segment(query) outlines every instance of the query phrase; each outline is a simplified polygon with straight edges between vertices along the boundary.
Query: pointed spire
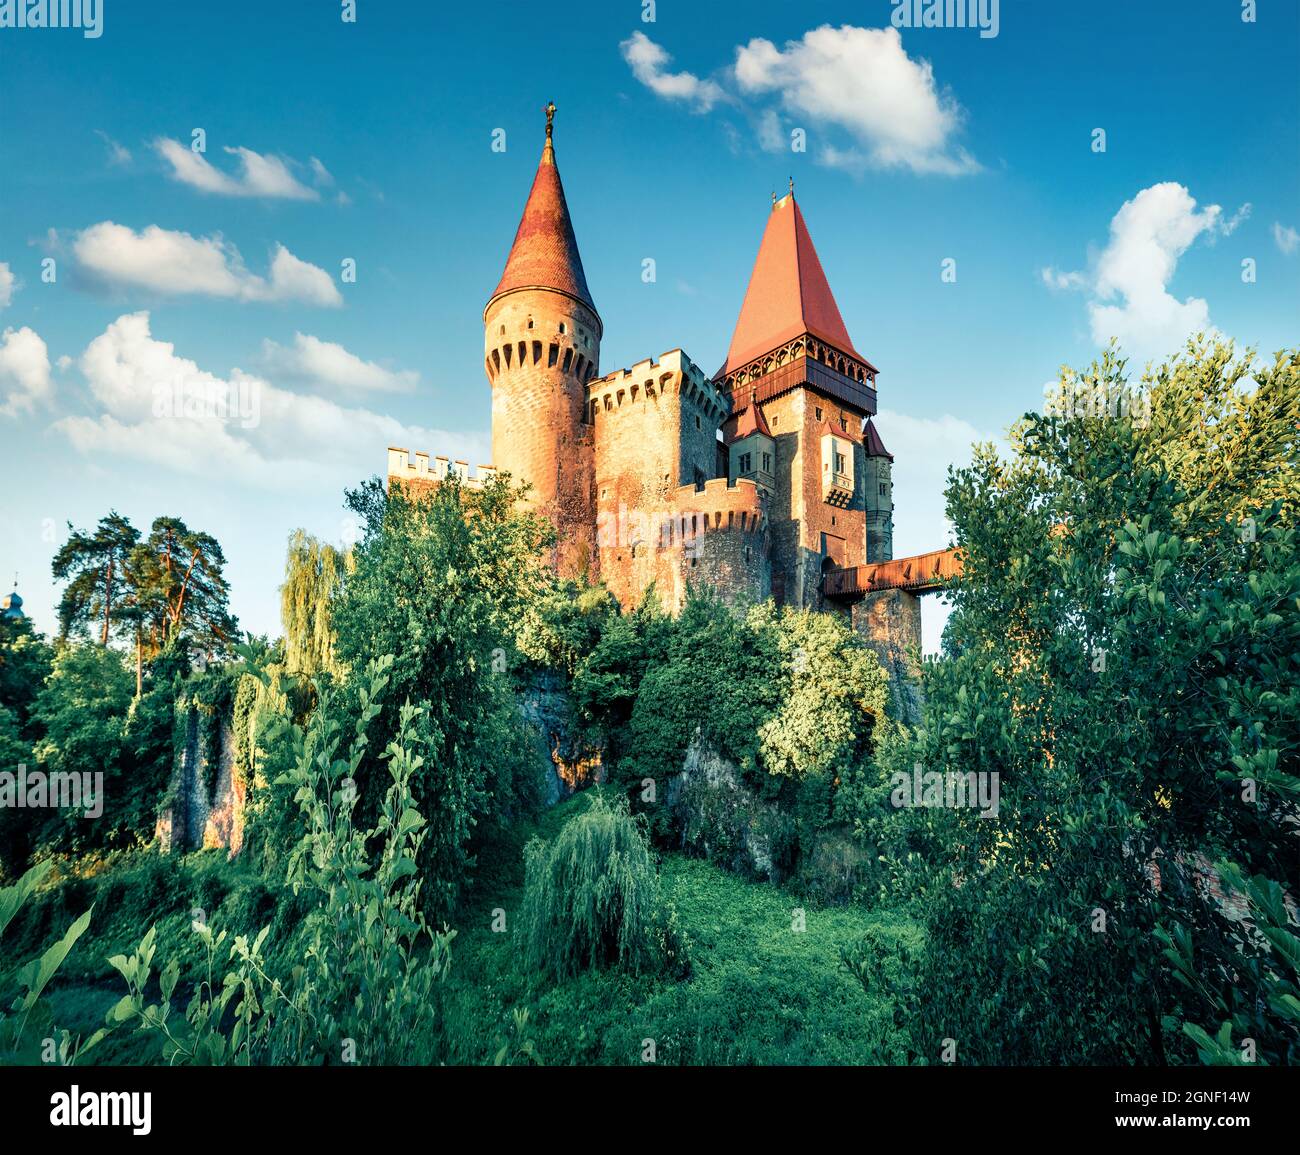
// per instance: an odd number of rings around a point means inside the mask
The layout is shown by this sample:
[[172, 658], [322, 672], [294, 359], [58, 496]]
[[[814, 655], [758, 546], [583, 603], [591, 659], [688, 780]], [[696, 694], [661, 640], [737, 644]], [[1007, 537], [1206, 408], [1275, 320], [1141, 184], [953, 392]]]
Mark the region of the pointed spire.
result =
[[526, 288], [546, 288], [556, 290], [580, 301], [596, 311], [588, 288], [554, 153], [553, 125], [556, 108], [552, 101], [546, 107], [546, 137], [538, 169], [502, 276], [488, 303], [508, 292]]
[[893, 456], [885, 447], [881, 438], [870, 417], [867, 417], [863, 431], [863, 437], [866, 457], [885, 457], [892, 461], [894, 460]]
[[802, 214], [794, 197], [792, 177], [788, 194], [773, 203], [765, 231], [727, 357], [718, 377], [807, 332], [859, 360], [865, 360], [854, 348], [822, 268]]
[[755, 433], [759, 433], [770, 438], [772, 434], [769, 426], [756, 400], [756, 391], [751, 389], [750, 393], [749, 404], [737, 419], [735, 431], [731, 438], [732, 442], [749, 436]]

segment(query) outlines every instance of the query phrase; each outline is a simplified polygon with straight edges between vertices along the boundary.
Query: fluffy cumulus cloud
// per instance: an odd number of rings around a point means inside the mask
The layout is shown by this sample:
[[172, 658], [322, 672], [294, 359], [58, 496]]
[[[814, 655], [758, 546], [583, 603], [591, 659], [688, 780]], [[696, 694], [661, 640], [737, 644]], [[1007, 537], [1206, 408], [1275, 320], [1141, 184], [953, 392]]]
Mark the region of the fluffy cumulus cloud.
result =
[[1300, 247], [1300, 232], [1295, 227], [1283, 225], [1279, 222], [1275, 222], [1272, 227], [1272, 232], [1275, 243], [1281, 252], [1286, 255], [1294, 254]]
[[384, 469], [383, 452], [390, 445], [440, 452], [469, 460], [483, 460], [487, 440], [413, 426], [366, 408], [345, 406], [320, 396], [296, 393], [236, 368], [223, 377], [178, 354], [173, 344], [154, 337], [147, 311], [121, 316], [88, 345], [78, 363], [99, 413], [61, 418], [55, 425], [79, 451], [122, 455], [183, 473], [225, 477], [246, 485], [306, 489], [348, 485]]
[[11, 418], [30, 412], [40, 403], [47, 401], [51, 391], [51, 368], [46, 344], [38, 334], [28, 327], [6, 329], [0, 337], [0, 417]]
[[[243, 147], [227, 147], [223, 151], [237, 158], [237, 173], [228, 173], [214, 166], [204, 155], [169, 137], [154, 141], [154, 148], [169, 165], [173, 179], [205, 192], [226, 196], [308, 200], [320, 199], [317, 191], [301, 183], [293, 174], [290, 161], [274, 155], [264, 155]], [[325, 167], [313, 158], [313, 173], [318, 176]]]
[[953, 176], [978, 170], [978, 164], [955, 140], [965, 117], [955, 98], [937, 83], [930, 62], [908, 56], [898, 30], [824, 25], [780, 46], [760, 37], [736, 48], [734, 65], [726, 75], [726, 86], [685, 72], [669, 73], [667, 52], [639, 31], [621, 45], [635, 77], [661, 97], [686, 102], [702, 112], [722, 103], [742, 105], [752, 117], [759, 146], [770, 151], [787, 148], [790, 129], [820, 130], [824, 137], [818, 157], [823, 163], [860, 173], [879, 167]]
[[0, 308], [4, 308], [11, 304], [16, 285], [16, 278], [9, 265], [4, 262], [0, 262]]
[[268, 370], [281, 377], [304, 381], [315, 385], [347, 391], [408, 392], [419, 384], [419, 374], [409, 370], [391, 370], [376, 363], [364, 360], [341, 345], [298, 332], [290, 348], [269, 340], [263, 343], [263, 361]]
[[1044, 282], [1055, 288], [1080, 288], [1092, 294], [1088, 307], [1092, 338], [1101, 346], [1116, 338], [1125, 352], [1137, 358], [1154, 358], [1174, 353], [1194, 332], [1214, 332], [1206, 299], [1194, 297], [1179, 300], [1168, 290], [1180, 259], [1199, 237], [1211, 240], [1230, 234], [1249, 213], [1248, 205], [1226, 220], [1219, 205], [1199, 207], [1187, 188], [1175, 182], [1165, 182], [1145, 188], [1120, 208], [1111, 222], [1108, 242], [1089, 272], [1061, 273], [1053, 269], [1043, 269]]
[[622, 53], [637, 80], [665, 99], [681, 101], [702, 112], [707, 111], [725, 98], [724, 91], [716, 82], [698, 77], [687, 71], [671, 72], [668, 67], [672, 59], [669, 53], [639, 30], [619, 45]]
[[830, 147], [822, 158], [828, 162], [850, 168], [905, 168], [920, 173], [961, 174], [979, 168], [971, 156], [953, 143], [962, 121], [962, 111], [950, 94], [938, 88], [930, 62], [908, 56], [897, 28], [869, 29], [846, 25], [836, 29], [826, 24], [781, 47], [759, 37], [736, 49], [735, 78], [742, 92], [751, 96], [776, 95], [785, 113], [816, 126], [842, 129], [852, 144]]
[[185, 232], [166, 230], [153, 224], [138, 232], [107, 220], [78, 233], [72, 247], [79, 269], [91, 279], [109, 288], [142, 290], [167, 295], [203, 295], [240, 301], [297, 302], [329, 307], [341, 306], [343, 297], [327, 271], [297, 258], [282, 245], [277, 247], [266, 278], [247, 271], [237, 250], [218, 237], [195, 237]]

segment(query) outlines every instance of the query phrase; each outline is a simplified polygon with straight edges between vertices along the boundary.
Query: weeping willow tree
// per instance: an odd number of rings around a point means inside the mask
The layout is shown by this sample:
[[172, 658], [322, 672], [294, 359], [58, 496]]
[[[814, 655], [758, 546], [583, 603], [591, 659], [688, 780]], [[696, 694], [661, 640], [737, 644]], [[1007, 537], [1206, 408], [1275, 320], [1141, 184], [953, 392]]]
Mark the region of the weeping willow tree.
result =
[[611, 807], [597, 795], [587, 811], [569, 820], [552, 844], [533, 838], [525, 849], [526, 876], [522, 918], [529, 968], [546, 973], [561, 981], [586, 969], [616, 966], [636, 974], [685, 961], [685, 944], [677, 933], [673, 913], [660, 904], [658, 876], [641, 828], [622, 803]]
[[331, 602], [348, 569], [349, 555], [299, 529], [291, 533], [287, 553], [285, 582], [281, 588], [282, 620], [285, 636], [285, 672], [313, 677], [321, 673], [339, 676], [341, 667], [335, 656], [336, 638], [331, 615]]

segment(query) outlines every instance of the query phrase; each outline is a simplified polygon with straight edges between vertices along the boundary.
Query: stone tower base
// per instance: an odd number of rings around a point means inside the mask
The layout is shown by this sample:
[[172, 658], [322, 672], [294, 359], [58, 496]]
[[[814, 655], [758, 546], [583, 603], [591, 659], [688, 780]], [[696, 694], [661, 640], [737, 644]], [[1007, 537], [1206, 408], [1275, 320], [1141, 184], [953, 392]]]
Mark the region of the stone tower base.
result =
[[853, 627], [875, 651], [889, 679], [887, 710], [890, 716], [910, 726], [916, 726], [920, 720], [921, 696], [918, 664], [910, 650], [919, 655], [922, 640], [920, 597], [905, 590], [894, 589], [869, 593], [853, 606], [851, 613]]

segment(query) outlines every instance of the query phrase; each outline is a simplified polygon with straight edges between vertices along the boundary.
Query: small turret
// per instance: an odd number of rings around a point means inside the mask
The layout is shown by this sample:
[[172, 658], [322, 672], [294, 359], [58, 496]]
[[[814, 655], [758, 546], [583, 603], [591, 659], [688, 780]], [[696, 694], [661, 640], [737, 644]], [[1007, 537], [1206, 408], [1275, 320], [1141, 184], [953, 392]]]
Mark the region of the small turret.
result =
[[885, 447], [872, 421], [868, 417], [863, 432], [865, 454], [866, 560], [868, 564], [892, 560], [893, 503], [892, 498], [892, 456]]
[[762, 489], [770, 493], [774, 487], [776, 452], [776, 444], [767, 422], [757, 401], [755, 392], [751, 390], [748, 404], [736, 419], [734, 432], [728, 446], [729, 456], [729, 479], [733, 484], [739, 478], [751, 479]]

